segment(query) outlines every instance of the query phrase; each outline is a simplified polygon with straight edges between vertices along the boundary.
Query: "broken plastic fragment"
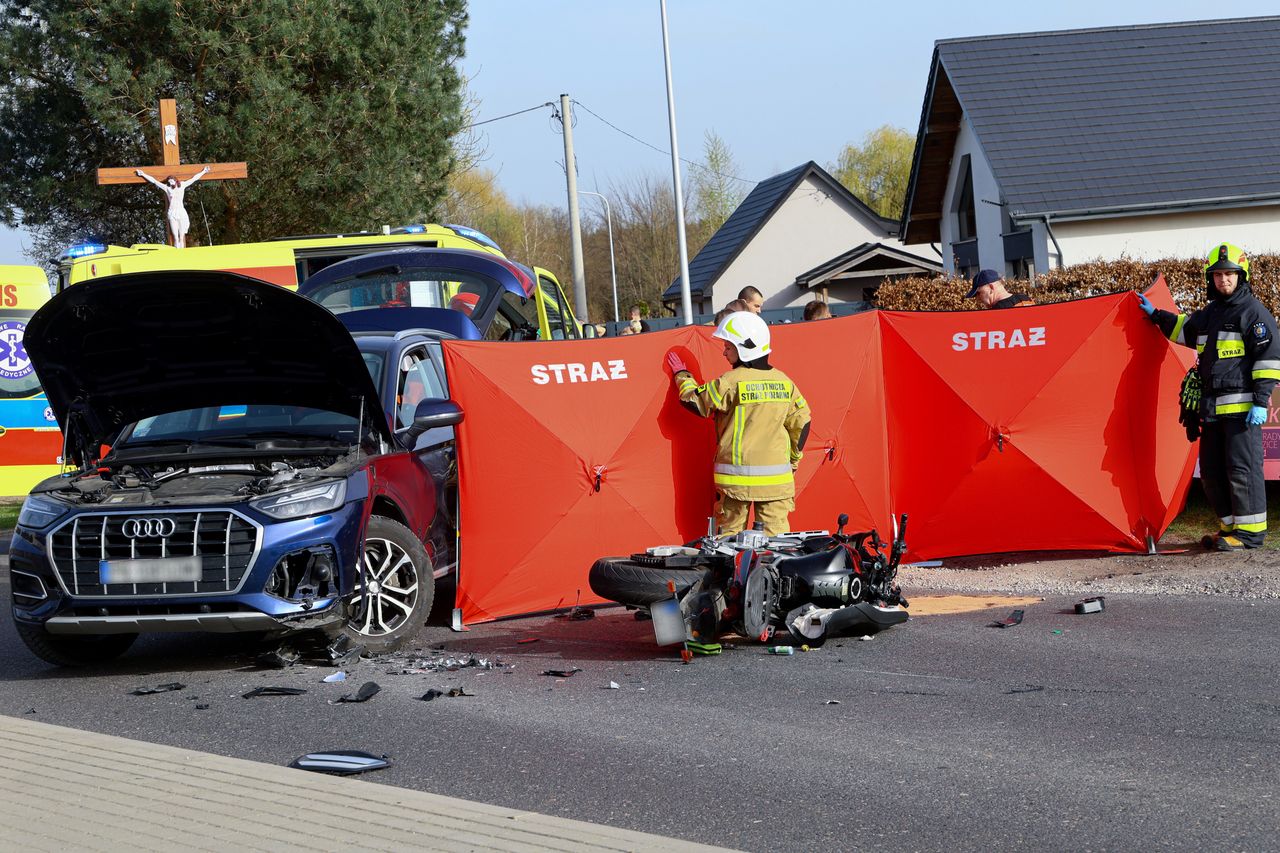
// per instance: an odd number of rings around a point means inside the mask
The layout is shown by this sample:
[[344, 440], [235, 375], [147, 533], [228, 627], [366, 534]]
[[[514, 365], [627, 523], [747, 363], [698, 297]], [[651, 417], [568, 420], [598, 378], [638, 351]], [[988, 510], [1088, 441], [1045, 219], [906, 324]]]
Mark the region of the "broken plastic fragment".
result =
[[298, 769], [340, 775], [349, 775], [366, 772], [391, 766], [391, 761], [387, 755], [376, 756], [366, 752], [356, 751], [335, 750], [324, 752], [307, 754], [296, 759], [288, 766]]
[[257, 661], [261, 666], [276, 668], [285, 668], [298, 662], [300, 658], [300, 653], [297, 648], [289, 644], [281, 644], [277, 648], [264, 652], [258, 656]]
[[337, 666], [348, 666], [357, 662], [365, 650], [364, 646], [352, 642], [349, 637], [344, 634], [337, 637], [327, 649], [330, 662]]
[[841, 700], [833, 699], [828, 699], [823, 702], [824, 705], [837, 705], [841, 704]]
[[595, 617], [595, 611], [585, 607], [579, 606], [575, 606], [572, 610], [567, 613], [558, 614], [555, 618], [562, 619], [566, 619], [570, 621], [579, 621], [591, 619]]
[[302, 688], [279, 686], [261, 686], [243, 694], [243, 698], [247, 699], [252, 698], [274, 696], [288, 696], [301, 695], [307, 693], [307, 690]]
[[375, 682], [370, 681], [363, 684], [359, 689], [356, 694], [346, 694], [340, 697], [336, 700], [331, 700], [329, 704], [354, 703], [360, 703], [365, 702], [377, 695], [381, 690], [380, 686]]
[[991, 627], [1005, 628], [1019, 625], [1023, 620], [1024, 610], [1020, 609], [1014, 609], [1006, 619], [996, 621], [991, 623]]
[[177, 691], [185, 689], [186, 685], [178, 682], [173, 682], [150, 687], [141, 687], [131, 691], [131, 695], [135, 695], [139, 696], [156, 694], [160, 693]]
[[615, 690], [619, 690], [620, 686], [617, 682], [611, 681], [607, 685], [606, 689]]
[[578, 667], [573, 667], [569, 669], [554, 669], [544, 670], [541, 674], [545, 676], [549, 676], [565, 678], [570, 677], [583, 670]]
[[322, 678], [324, 683], [331, 683], [344, 682], [346, 679], [346, 673], [343, 671], [338, 671]]
[[208, 704], [198, 704], [194, 706], [196, 710], [208, 710], [211, 706]]

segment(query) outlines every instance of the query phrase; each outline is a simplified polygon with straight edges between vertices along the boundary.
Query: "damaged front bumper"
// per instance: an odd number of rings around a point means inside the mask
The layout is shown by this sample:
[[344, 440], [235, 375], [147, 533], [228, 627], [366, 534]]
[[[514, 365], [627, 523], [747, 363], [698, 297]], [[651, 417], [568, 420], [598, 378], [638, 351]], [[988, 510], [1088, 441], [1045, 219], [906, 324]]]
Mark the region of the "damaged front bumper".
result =
[[49, 553], [48, 533], [20, 528], [16, 531], [9, 551], [13, 618], [18, 622], [42, 626], [52, 635], [90, 635], [189, 632], [286, 634], [314, 630], [335, 635], [347, 618], [346, 598], [353, 589], [361, 504], [355, 501], [330, 514], [281, 522], [253, 516], [262, 531], [253, 558], [237, 588], [222, 594], [184, 595], [76, 595], [59, 579]]
[[254, 632], [279, 633], [312, 630], [326, 631], [340, 628], [346, 618], [339, 600], [333, 599], [325, 609], [283, 616], [275, 616], [260, 612], [240, 611], [221, 613], [191, 613], [95, 615], [71, 615], [55, 616], [45, 621], [44, 626], [50, 634], [71, 634], [92, 635], [130, 633], [201, 632], [224, 633], [250, 633]]

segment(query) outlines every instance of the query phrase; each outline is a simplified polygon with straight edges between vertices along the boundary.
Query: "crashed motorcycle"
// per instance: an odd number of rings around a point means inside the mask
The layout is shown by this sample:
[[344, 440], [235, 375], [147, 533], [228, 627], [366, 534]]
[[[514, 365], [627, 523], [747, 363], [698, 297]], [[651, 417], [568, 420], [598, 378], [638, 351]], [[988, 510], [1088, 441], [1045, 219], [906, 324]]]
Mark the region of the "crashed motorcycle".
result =
[[891, 544], [883, 541], [876, 530], [846, 534], [847, 515], [841, 514], [835, 534], [825, 530], [793, 532], [771, 537], [760, 526], [734, 535], [716, 536], [712, 527], [705, 536], [684, 546], [659, 546], [628, 556], [597, 559], [589, 573], [590, 588], [599, 596], [650, 613], [659, 645], [687, 642], [713, 644], [722, 633], [733, 632], [764, 643], [776, 638], [818, 646], [830, 637], [873, 633], [906, 621], [908, 603], [895, 579], [905, 548], [906, 514], [901, 515]]

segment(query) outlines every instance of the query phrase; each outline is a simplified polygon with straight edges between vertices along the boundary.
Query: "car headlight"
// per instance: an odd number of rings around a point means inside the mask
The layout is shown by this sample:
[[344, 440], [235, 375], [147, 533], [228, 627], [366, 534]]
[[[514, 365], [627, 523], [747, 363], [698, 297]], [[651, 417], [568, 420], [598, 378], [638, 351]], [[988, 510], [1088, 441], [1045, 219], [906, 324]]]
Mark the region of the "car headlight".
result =
[[254, 508], [270, 516], [280, 519], [293, 519], [335, 510], [343, 505], [345, 498], [345, 481], [340, 480], [295, 489], [276, 494], [250, 503]]
[[29, 495], [24, 502], [20, 511], [17, 521], [18, 525], [31, 528], [42, 528], [48, 525], [69, 511], [70, 506], [50, 498], [37, 495]]

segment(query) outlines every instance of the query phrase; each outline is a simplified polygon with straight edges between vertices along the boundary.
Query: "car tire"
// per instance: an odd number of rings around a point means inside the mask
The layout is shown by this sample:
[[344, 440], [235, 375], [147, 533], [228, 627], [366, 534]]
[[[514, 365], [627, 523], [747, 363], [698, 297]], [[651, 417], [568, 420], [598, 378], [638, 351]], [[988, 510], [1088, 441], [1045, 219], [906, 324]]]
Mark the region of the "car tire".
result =
[[646, 565], [628, 558], [604, 558], [596, 561], [589, 572], [589, 587], [600, 597], [633, 607], [647, 607], [652, 604], [673, 597], [668, 584], [674, 583], [676, 597], [681, 596], [694, 584], [705, 577], [709, 570], [705, 568], [668, 568], [663, 565]]
[[15, 622], [15, 627], [20, 638], [30, 651], [46, 662], [63, 667], [84, 667], [102, 664], [114, 660], [126, 652], [139, 636], [135, 633], [84, 635], [50, 634], [43, 626]]
[[396, 651], [422, 628], [431, 609], [434, 596], [433, 567], [423, 545], [409, 529], [394, 520], [380, 516], [372, 516], [368, 523], [361, 555], [364, 573], [370, 579], [371, 595], [365, 596], [358, 573], [344, 631], [354, 643], [358, 643], [371, 653], [378, 654]]

